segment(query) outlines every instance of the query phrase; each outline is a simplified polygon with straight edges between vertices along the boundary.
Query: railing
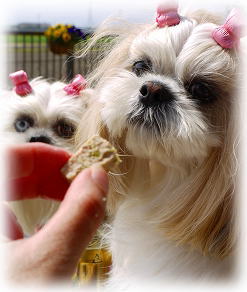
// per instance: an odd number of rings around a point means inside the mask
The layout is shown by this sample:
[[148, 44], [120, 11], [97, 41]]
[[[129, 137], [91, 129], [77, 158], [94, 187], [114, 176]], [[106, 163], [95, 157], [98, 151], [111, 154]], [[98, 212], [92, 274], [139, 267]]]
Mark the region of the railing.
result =
[[95, 55], [95, 57], [90, 56], [82, 58], [76, 58], [71, 55], [58, 55], [51, 52], [43, 32], [17, 31], [19, 32], [9, 32], [7, 35], [7, 62], [6, 67], [8, 73], [14, 72], [21, 69], [27, 72], [30, 79], [40, 76], [53, 80], [60, 80], [67, 81], [72, 79], [74, 75], [79, 73], [85, 76], [89, 74], [95, 65], [90, 61], [97, 58], [98, 51], [97, 49], [90, 53]]

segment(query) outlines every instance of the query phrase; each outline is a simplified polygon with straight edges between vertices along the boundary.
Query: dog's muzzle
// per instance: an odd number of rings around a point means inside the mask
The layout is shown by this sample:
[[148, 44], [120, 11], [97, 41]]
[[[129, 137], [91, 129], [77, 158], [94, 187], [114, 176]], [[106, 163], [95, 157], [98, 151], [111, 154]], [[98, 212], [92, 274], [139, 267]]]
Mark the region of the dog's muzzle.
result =
[[140, 89], [139, 100], [141, 104], [147, 107], [151, 107], [164, 104], [169, 102], [173, 100], [174, 96], [167, 86], [164, 84], [160, 82], [156, 81], [148, 81], [144, 83]]
[[166, 132], [171, 131], [171, 127], [178, 125], [178, 116], [176, 110], [176, 95], [167, 85], [162, 82], [158, 81], [146, 81], [139, 90], [138, 102], [131, 112], [128, 117], [128, 123], [134, 126], [140, 126], [150, 131], [155, 132], [155, 134], [162, 135]]
[[40, 142], [48, 144], [52, 144], [52, 142], [50, 138], [46, 136], [40, 135], [42, 136], [34, 136], [30, 138], [29, 142], [33, 143], [34, 142]]

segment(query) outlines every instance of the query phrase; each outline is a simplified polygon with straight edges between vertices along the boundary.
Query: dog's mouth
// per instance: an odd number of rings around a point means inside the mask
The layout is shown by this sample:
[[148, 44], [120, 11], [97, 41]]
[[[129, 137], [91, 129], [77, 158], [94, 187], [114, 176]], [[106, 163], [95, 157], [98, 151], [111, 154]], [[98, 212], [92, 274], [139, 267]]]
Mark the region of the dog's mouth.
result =
[[26, 138], [26, 143], [33, 143], [37, 142], [52, 145], [56, 145], [54, 138], [50, 134], [46, 133], [47, 132], [43, 130], [41, 131], [31, 131], [31, 132]]
[[53, 141], [49, 136], [45, 135], [35, 135], [31, 136], [30, 138], [28, 138], [27, 142], [32, 143], [37, 142], [53, 145], [54, 143]]
[[166, 133], [171, 132], [174, 127], [178, 124], [178, 115], [174, 108], [174, 106], [171, 102], [166, 104], [158, 105], [150, 107], [151, 106], [143, 106], [142, 104], [138, 104], [134, 109], [129, 115], [127, 119], [128, 124], [134, 127], [143, 128], [149, 132], [153, 132], [154, 134], [163, 135]]
[[137, 96], [138, 101], [132, 112], [128, 115], [128, 123], [135, 127], [139, 127], [144, 128], [150, 132], [161, 135], [162, 136], [168, 132], [170, 132], [176, 128], [177, 128], [179, 116], [176, 110], [177, 106], [177, 99], [176, 97], [180, 91], [179, 92], [179, 88], [173, 90], [168, 86], [168, 82], [165, 83], [158, 80], [151, 80], [143, 83], [139, 90], [138, 97]]

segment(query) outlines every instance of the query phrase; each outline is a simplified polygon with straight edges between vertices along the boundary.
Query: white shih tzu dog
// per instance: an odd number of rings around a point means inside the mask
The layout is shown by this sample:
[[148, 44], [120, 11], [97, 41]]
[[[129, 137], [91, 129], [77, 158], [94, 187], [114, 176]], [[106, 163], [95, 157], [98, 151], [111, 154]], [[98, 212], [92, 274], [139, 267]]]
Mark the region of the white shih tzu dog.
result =
[[[0, 119], [1, 143], [7, 144], [14, 144], [36, 142], [41, 142], [63, 148], [70, 152], [73, 152], [74, 146], [74, 134], [83, 113], [86, 109], [89, 97], [90, 89], [84, 89], [86, 85], [86, 81], [81, 75], [77, 75], [73, 81], [69, 84], [58, 82], [50, 83], [41, 78], [36, 78], [29, 83], [25, 72], [22, 70], [9, 75], [15, 85], [14, 90], [2, 92], [1, 97], [1, 114]], [[57, 209], [58, 205], [55, 201], [40, 199], [31, 199], [10, 203], [10, 204], [20, 223], [26, 235], [32, 234], [36, 229], [43, 225], [53, 212]]]
[[223, 25], [219, 18], [204, 11], [196, 12], [187, 17], [179, 15], [176, 8], [169, 6], [160, 6], [157, 11], [156, 25], [138, 25], [133, 27], [126, 25], [115, 31], [107, 25], [100, 27], [96, 33], [92, 45], [103, 36], [115, 36], [107, 54], [93, 74], [91, 80], [95, 87], [97, 97], [90, 105], [82, 120], [77, 136], [79, 145], [88, 138], [97, 133], [111, 141], [122, 155], [123, 162], [116, 173], [111, 175], [111, 188], [108, 200], [109, 215], [112, 219], [107, 237], [112, 258], [112, 268], [107, 285], [114, 291], [124, 291], [146, 281], [157, 284], [174, 279], [197, 279], [220, 278], [228, 275], [233, 271], [234, 249], [236, 244], [235, 231], [234, 203], [235, 195], [237, 129], [235, 119], [235, 109], [239, 68], [239, 19], [234, 9]]

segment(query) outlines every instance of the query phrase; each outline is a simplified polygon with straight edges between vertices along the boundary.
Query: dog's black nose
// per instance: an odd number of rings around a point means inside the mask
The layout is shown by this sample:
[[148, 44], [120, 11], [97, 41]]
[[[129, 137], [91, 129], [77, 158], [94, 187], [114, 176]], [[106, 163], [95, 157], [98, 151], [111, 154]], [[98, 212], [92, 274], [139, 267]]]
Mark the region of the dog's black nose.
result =
[[48, 144], [51, 144], [51, 139], [49, 137], [45, 136], [34, 136], [30, 138], [29, 142], [40, 142]]
[[146, 81], [139, 90], [140, 92], [139, 98], [141, 103], [146, 106], [152, 106], [162, 104], [162, 103], [166, 103], [174, 99], [174, 96], [170, 90], [163, 83], [154, 81]]

